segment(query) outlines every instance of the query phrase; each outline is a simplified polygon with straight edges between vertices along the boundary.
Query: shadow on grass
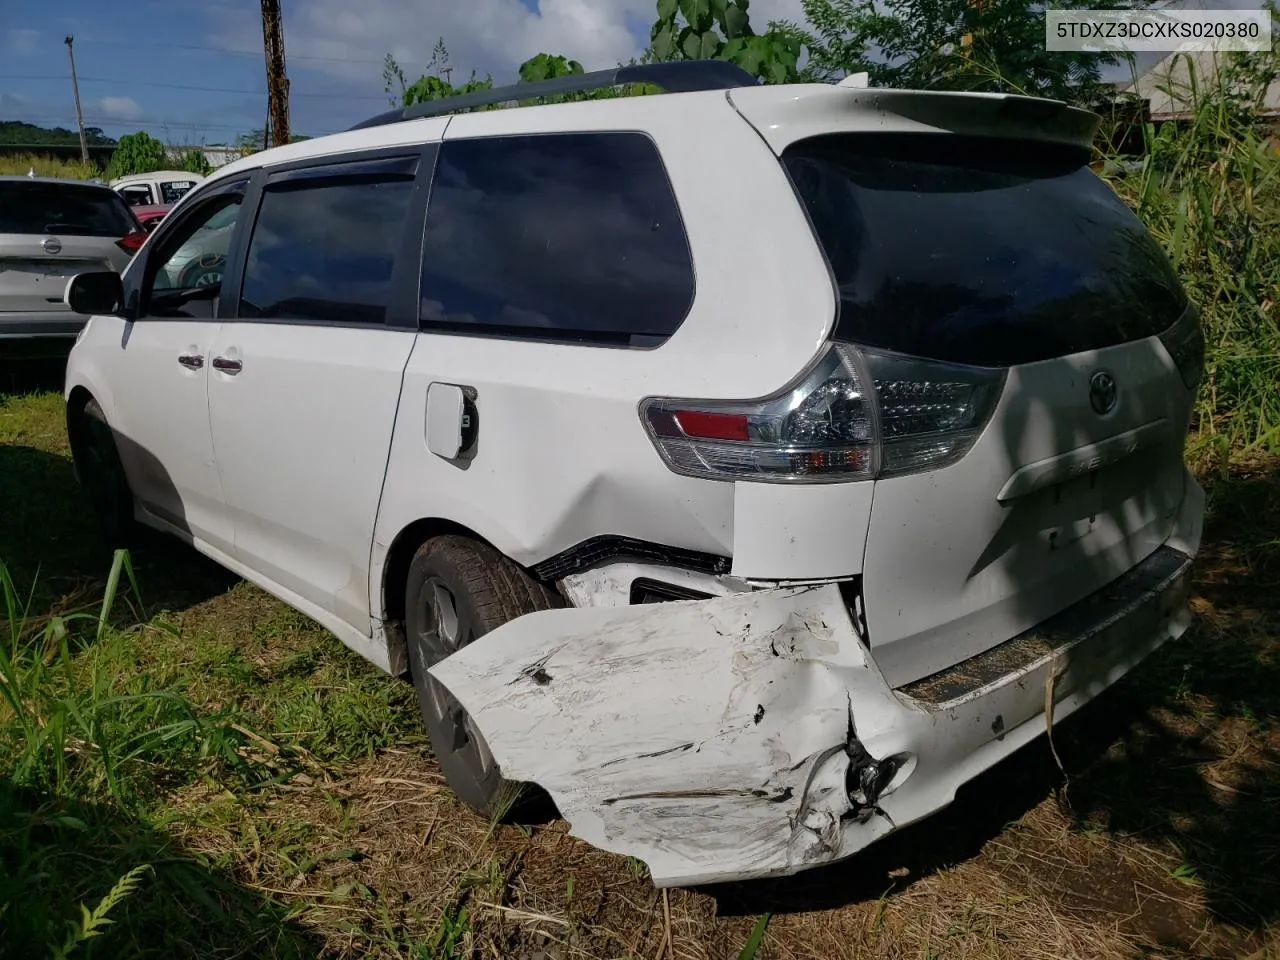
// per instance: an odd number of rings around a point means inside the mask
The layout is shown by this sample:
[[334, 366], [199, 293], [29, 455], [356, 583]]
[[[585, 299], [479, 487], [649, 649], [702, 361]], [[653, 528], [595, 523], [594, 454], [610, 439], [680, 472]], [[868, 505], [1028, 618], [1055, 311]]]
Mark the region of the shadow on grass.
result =
[[0, 351], [0, 400], [9, 395], [19, 395], [36, 392], [61, 391], [63, 387], [69, 344], [62, 353], [56, 348], [51, 351], [42, 351], [41, 355], [25, 359], [16, 359]]
[[[35, 590], [31, 597], [31, 611], [39, 616], [51, 611], [62, 612], [81, 603], [97, 604], [101, 596], [101, 585], [111, 565], [111, 552], [98, 537], [88, 499], [74, 477], [71, 458], [26, 446], [0, 444], [0, 499], [5, 519], [0, 525], [0, 559], [6, 563], [20, 591]], [[181, 610], [230, 589], [239, 579], [174, 538], [145, 532], [131, 557], [148, 609]]]
[[149, 865], [135, 891], [109, 911], [101, 935], [71, 951], [71, 957], [199, 958], [205, 960], [236, 957], [305, 958], [321, 956], [321, 941], [289, 919], [286, 909], [240, 886], [212, 867], [180, 851], [166, 835], [120, 815], [108, 806], [47, 799], [0, 780], [0, 930], [0, 957], [28, 960], [50, 956], [53, 948], [63, 945], [83, 906], [92, 912], [122, 876], [138, 866]]
[[[932, 873], [980, 855], [987, 844], [1055, 792], [1077, 839], [1086, 833], [1131, 839], [1159, 850], [1170, 867], [1151, 859], [1143, 865], [1116, 852], [1105, 870], [1083, 858], [1073, 860], [1071, 841], [1019, 837], [1014, 853], [993, 857], [1002, 872], [1069, 910], [1075, 907], [1101, 921], [1120, 922], [1143, 939], [1209, 956], [1204, 944], [1195, 942], [1206, 924], [1220, 928], [1218, 940], [1244, 945], [1280, 916], [1280, 669], [1280, 459], [1237, 464], [1206, 479], [1209, 507], [1204, 546], [1197, 562], [1195, 625], [1180, 641], [1165, 646], [1126, 679], [1055, 728], [1054, 740], [1068, 775], [1065, 783], [1043, 737], [969, 784], [946, 811], [892, 835], [850, 860], [788, 879], [709, 888], [721, 915], [812, 911], [880, 898]], [[1207, 918], [1157, 895], [1144, 905], [1136, 887], [1178, 889], [1180, 884], [1205, 902]]]

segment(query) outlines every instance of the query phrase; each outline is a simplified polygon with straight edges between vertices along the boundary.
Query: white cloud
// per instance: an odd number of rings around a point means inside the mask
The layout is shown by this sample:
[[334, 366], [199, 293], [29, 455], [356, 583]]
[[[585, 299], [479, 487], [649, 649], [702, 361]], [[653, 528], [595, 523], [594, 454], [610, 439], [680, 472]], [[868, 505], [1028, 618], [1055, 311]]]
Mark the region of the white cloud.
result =
[[26, 28], [18, 28], [5, 31], [5, 46], [9, 52], [21, 56], [28, 55], [35, 52], [39, 44], [41, 35], [38, 30]]
[[[641, 54], [648, 35], [638, 37], [627, 28], [628, 21], [648, 24], [655, 16], [655, 0], [540, 0], [537, 14], [516, 0], [365, 0], [357, 6], [346, 0], [311, 0], [306, 4], [292, 4], [285, 21], [285, 45], [291, 73], [301, 68], [322, 71], [376, 88], [382, 75], [378, 63], [389, 51], [413, 78], [426, 65], [437, 38], [442, 36], [449, 49], [454, 82], [464, 79], [473, 67], [479, 74], [492, 73], [498, 83], [513, 81], [517, 64], [540, 52], [558, 53], [581, 61], [587, 69], [602, 69]], [[261, 22], [255, 10], [219, 8], [212, 12], [213, 42], [229, 49], [256, 50], [262, 46]], [[771, 19], [802, 19], [800, 0], [756, 0], [749, 6], [754, 28], [762, 31]]]
[[95, 113], [100, 113], [103, 118], [111, 120], [123, 120], [127, 121], [136, 120], [142, 117], [143, 111], [140, 105], [130, 97], [118, 97], [106, 96], [94, 102]]

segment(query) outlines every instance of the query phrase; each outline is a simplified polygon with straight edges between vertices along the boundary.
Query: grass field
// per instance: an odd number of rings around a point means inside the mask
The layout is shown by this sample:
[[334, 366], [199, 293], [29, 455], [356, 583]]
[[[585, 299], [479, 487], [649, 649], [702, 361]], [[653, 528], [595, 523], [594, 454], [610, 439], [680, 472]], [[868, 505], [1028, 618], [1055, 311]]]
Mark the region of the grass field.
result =
[[[420, 732], [411, 689], [364, 664], [312, 623], [175, 542], [146, 543], [111, 577], [113, 557], [96, 545], [87, 508], [73, 480], [54, 370], [39, 383], [25, 376], [0, 397], [0, 553], [23, 610], [7, 615], [0, 704], [0, 950], [6, 956], [191, 957], [633, 958], [750, 956], [752, 929], [765, 928], [756, 957], [1046, 958], [1279, 956], [1280, 736], [1280, 460], [1255, 458], [1203, 464], [1211, 505], [1208, 542], [1199, 565], [1195, 628], [1055, 733], [1065, 776], [1042, 740], [969, 787], [951, 809], [848, 862], [790, 880], [660, 895], [636, 865], [568, 838], [562, 822], [496, 829], [460, 807], [445, 788]], [[95, 926], [95, 910], [124, 877], [120, 900], [106, 903], [107, 925]]]

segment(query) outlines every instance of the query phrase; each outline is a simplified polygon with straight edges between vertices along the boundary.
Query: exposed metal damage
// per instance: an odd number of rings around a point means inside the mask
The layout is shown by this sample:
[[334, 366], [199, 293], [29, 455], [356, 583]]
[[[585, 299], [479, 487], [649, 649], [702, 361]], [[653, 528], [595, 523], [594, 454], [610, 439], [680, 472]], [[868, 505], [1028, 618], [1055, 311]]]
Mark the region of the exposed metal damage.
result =
[[659, 887], [782, 876], [849, 856], [886, 834], [948, 805], [958, 786], [1043, 732], [1047, 688], [1055, 718], [1066, 715], [1117, 679], [1154, 648], [1186, 629], [1185, 557], [1171, 552], [1140, 566], [1130, 596], [1099, 607], [1050, 653], [1020, 640], [1014, 646], [1025, 654], [1013, 670], [958, 690], [956, 698], [924, 699], [890, 688], [854, 627], [839, 584], [767, 589], [691, 601], [551, 610], [518, 618], [436, 665], [431, 672], [467, 709], [507, 778], [537, 783], [551, 795], [576, 836], [609, 851], [641, 858]]
[[710, 600], [635, 607], [555, 610], [518, 619], [446, 660], [431, 672], [467, 706], [507, 777], [537, 782], [551, 794], [576, 835], [604, 848], [643, 858], [659, 886], [784, 873], [847, 853], [843, 828], [882, 816], [888, 829], [892, 817], [881, 805], [907, 758], [882, 758], [864, 738], [887, 729], [902, 706], [889, 691], [852, 628], [837, 585], [740, 593]]

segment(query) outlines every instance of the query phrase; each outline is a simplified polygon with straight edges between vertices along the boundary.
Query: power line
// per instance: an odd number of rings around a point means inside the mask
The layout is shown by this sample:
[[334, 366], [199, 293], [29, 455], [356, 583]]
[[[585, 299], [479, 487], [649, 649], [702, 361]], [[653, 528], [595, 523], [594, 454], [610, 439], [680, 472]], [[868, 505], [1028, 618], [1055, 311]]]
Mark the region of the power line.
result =
[[[132, 118], [128, 119], [112, 118], [84, 117], [87, 125], [100, 127], [104, 125], [134, 125], [188, 129], [192, 130], [221, 129], [245, 132], [248, 125], [211, 122], [175, 121], [153, 118]], [[75, 123], [63, 117], [25, 117], [21, 120], [9, 121], [33, 124], [60, 124]], [[317, 131], [316, 136], [328, 135], [339, 131]]]
[[[201, 92], [236, 94], [256, 96], [266, 96], [265, 90], [211, 87], [139, 81], [112, 78], [92, 77], [79, 77], [81, 83], [106, 83], [124, 86], [132, 86]], [[372, 100], [387, 100], [386, 95], [363, 95], [295, 92], [291, 90], [290, 97], [313, 97], [329, 99]], [[67, 77], [48, 75], [0, 75], [0, 81], [9, 80], [63, 82]]]
[[[166, 43], [162, 45], [166, 49], [188, 50], [221, 54], [260, 57], [264, 54], [261, 49], [251, 50], [232, 49], [205, 45], [177, 44]], [[322, 62], [372, 64], [380, 66], [384, 64], [384, 59], [359, 58], [296, 54], [290, 53], [289, 59]], [[89, 43], [99, 46], [136, 49], [136, 43], [127, 41], [95, 40], [88, 41], [82, 40], [82, 44]]]

